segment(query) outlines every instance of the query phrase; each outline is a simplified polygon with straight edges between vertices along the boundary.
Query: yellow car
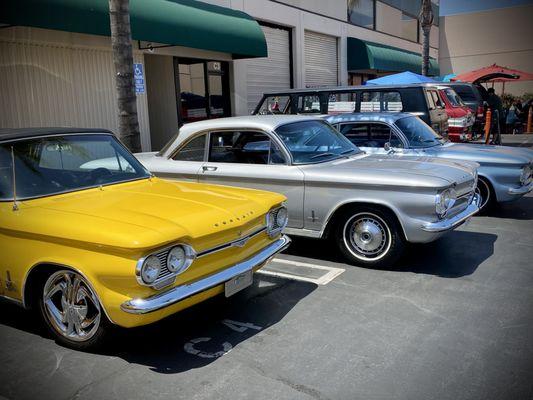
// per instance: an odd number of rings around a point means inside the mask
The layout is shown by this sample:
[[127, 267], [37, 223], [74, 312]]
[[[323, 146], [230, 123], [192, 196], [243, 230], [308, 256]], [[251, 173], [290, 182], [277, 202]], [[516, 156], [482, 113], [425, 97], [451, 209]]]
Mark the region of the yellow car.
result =
[[281, 233], [287, 222], [284, 196], [270, 192], [164, 180], [153, 177], [109, 131], [89, 129], [0, 129], [0, 297], [12, 300], [27, 308], [35, 308], [59, 343], [82, 350], [101, 344], [112, 323], [122, 327], [133, 327], [151, 323], [218, 294], [229, 296], [251, 284], [254, 272], [289, 245], [289, 239]]

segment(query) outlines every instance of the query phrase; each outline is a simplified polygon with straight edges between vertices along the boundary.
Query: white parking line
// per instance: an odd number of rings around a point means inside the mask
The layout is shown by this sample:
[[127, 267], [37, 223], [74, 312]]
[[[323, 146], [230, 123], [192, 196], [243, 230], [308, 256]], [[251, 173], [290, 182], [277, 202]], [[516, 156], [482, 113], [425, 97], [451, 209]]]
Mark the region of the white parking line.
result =
[[293, 274], [288, 272], [281, 272], [268, 270], [268, 265], [256, 272], [266, 275], [313, 283], [319, 285], [326, 285], [345, 271], [345, 269], [301, 262], [276, 258], [271, 262], [273, 263], [284, 264], [293, 266], [313, 269], [318, 270], [327, 271], [324, 274], [317, 278]]

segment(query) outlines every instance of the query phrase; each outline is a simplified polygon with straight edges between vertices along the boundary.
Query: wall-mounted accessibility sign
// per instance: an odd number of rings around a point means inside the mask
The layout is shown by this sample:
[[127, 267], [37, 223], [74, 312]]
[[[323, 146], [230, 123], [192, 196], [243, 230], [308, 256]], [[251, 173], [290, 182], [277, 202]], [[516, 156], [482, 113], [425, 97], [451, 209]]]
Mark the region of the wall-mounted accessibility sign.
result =
[[145, 93], [144, 73], [143, 72], [143, 64], [139, 63], [134, 63], [134, 74], [135, 92], [138, 93]]

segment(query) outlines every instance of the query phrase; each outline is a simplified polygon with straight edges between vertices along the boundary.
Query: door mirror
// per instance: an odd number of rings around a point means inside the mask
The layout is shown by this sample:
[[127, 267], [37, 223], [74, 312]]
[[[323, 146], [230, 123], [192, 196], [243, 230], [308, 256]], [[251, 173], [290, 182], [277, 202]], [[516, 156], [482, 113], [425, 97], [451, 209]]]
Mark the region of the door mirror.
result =
[[392, 147], [390, 142], [386, 142], [384, 145], [384, 150], [388, 153], [393, 153], [394, 151]]

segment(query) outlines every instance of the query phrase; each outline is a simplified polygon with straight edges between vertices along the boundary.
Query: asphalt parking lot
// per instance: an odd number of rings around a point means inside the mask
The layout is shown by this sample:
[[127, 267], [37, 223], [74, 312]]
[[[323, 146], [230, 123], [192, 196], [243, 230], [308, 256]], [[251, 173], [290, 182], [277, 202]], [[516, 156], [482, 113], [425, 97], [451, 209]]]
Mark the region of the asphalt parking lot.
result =
[[261, 274], [256, 274], [253, 286], [229, 299], [217, 298], [148, 327], [117, 331], [104, 352], [96, 354], [75, 352], [59, 346], [43, 335], [30, 314], [8, 303], [0, 303], [0, 399], [303, 399], [533, 399], [533, 193], [519, 201], [502, 207], [489, 217], [476, 216], [466, 225], [430, 245], [412, 246], [397, 267], [385, 271], [353, 267], [342, 263], [329, 243], [296, 238], [291, 248]]

